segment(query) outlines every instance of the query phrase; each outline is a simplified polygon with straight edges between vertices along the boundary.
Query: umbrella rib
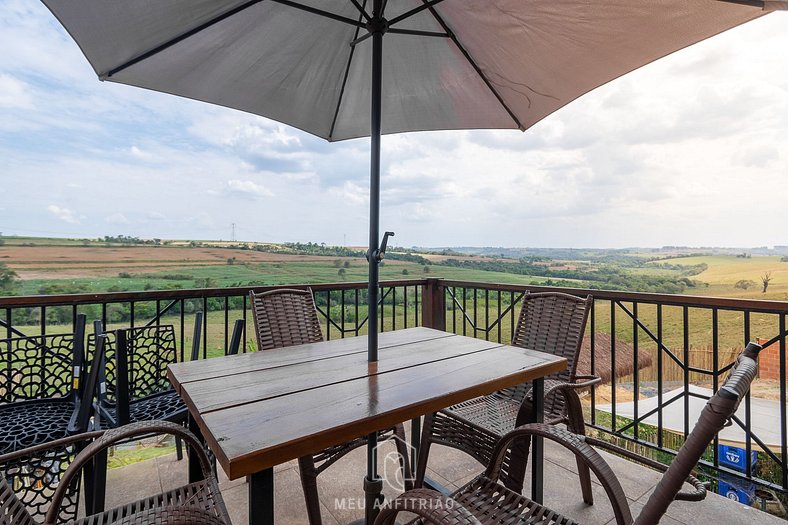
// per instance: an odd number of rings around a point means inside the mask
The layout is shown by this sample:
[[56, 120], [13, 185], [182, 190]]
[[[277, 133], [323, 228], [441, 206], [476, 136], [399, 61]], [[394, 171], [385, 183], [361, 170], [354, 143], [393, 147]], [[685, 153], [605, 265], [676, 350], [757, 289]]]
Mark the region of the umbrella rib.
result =
[[457, 47], [462, 54], [477, 73], [481, 79], [515, 123], [519, 129], [524, 130], [525, 128], [513, 111], [509, 107], [478, 65], [473, 59], [470, 54], [459, 41], [454, 33], [448, 26], [432, 5], [433, 0], [422, 0], [430, 12], [438, 23], [448, 35], [448, 36]]
[[717, 0], [723, 2], [736, 4], [764, 8], [766, 3], [762, 0]]
[[422, 31], [424, 30], [400, 29], [392, 28], [387, 31], [387, 33], [396, 34], [400, 34], [418, 36], [434, 37], [438, 37], [449, 38], [450, 36], [447, 32]]
[[393, 26], [399, 22], [411, 17], [420, 12], [426, 9], [429, 9], [433, 6], [443, 1], [444, 0], [427, 0], [421, 5], [396, 17], [389, 21], [389, 26]]
[[367, 22], [371, 21], [371, 19], [370, 15], [366, 12], [364, 7], [363, 7], [359, 4], [358, 0], [350, 0], [352, 4], [356, 7], [359, 12], [364, 18]]
[[348, 24], [357, 27], [364, 28], [367, 26], [360, 21], [359, 21], [334, 13], [302, 4], [289, 0], [270, 0], [274, 2], [328, 18]]
[[252, 0], [234, 8], [160, 45], [135, 57], [103, 74], [99, 74], [99, 78], [102, 80], [109, 78], [121, 71], [151, 57], [196, 34], [256, 4], [264, 0]]
[[[336, 123], [347, 83], [351, 64], [355, 52], [355, 48], [352, 44], [350, 47], [350, 51], [338, 99], [331, 125], [328, 137], [330, 141], [333, 137]], [[366, 5], [366, 0], [364, 0], [363, 6], [360, 6], [360, 15], [362, 16], [366, 15], [365, 7]], [[360, 27], [355, 27], [354, 43], [358, 38]], [[358, 3], [353, 0], [354, 4]]]

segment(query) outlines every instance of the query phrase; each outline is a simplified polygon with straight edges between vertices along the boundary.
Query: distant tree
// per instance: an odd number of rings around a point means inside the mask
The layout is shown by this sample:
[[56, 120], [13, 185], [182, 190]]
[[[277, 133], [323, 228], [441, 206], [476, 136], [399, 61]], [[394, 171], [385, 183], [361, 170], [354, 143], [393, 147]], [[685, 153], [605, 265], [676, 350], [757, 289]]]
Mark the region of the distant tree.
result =
[[236, 258], [234, 257], [232, 257], [227, 259], [227, 264], [230, 265], [234, 265], [236, 261]]
[[784, 256], [781, 258], [781, 262], [788, 262], [788, 256]]
[[350, 268], [351, 264], [349, 260], [345, 260], [343, 263], [343, 267], [347, 269], [348, 268]]
[[430, 270], [431, 272], [430, 266], [426, 265], [423, 268], [423, 272], [426, 273], [430, 273]]
[[339, 276], [344, 279], [346, 272], [345, 268], [339, 268], [338, 273], [337, 271], [338, 276]]
[[409, 273], [408, 269], [403, 269], [402, 272], [403, 275], [408, 275]]
[[762, 293], [766, 293], [768, 287], [770, 282], [772, 279], [771, 275], [771, 271], [768, 271], [764, 273], [764, 274], [761, 278], [762, 283], [763, 287], [762, 289]]
[[195, 288], [213, 288], [217, 287], [216, 281], [212, 278], [200, 278], [194, 280]]
[[751, 287], [756, 285], [755, 281], [743, 279], [744, 280], [740, 280], [735, 283], [734, 288], [747, 290]]
[[6, 245], [5, 244], [5, 240], [1, 238], [0, 239], [0, 246]]
[[17, 278], [17, 274], [13, 270], [8, 268], [4, 263], [0, 263], [0, 292], [5, 293], [11, 292], [18, 282]]
[[342, 265], [342, 261], [339, 259], [335, 259], [333, 263], [335, 268], [340, 268]]

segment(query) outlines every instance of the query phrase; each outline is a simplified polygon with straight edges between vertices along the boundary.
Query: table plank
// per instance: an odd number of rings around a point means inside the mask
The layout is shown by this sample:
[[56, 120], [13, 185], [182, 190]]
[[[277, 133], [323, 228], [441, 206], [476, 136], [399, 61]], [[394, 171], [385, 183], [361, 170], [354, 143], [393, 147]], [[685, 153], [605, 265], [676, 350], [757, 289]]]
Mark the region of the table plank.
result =
[[214, 411], [342, 382], [361, 378], [461, 356], [501, 346], [499, 343], [454, 336], [380, 348], [378, 363], [369, 366], [366, 352], [356, 352], [318, 361], [298, 364], [238, 373], [232, 376], [232, 388], [228, 389], [228, 377], [220, 377], [194, 382], [180, 394], [191, 410], [198, 410], [201, 415]]
[[[362, 353], [366, 356], [367, 348], [367, 337], [351, 337], [348, 338], [271, 350], [241, 354], [191, 362], [182, 362], [169, 365], [168, 377], [180, 394], [183, 384], [198, 381], [254, 371], [326, 359], [351, 353]], [[424, 327], [417, 327], [381, 333], [379, 337], [379, 348], [388, 348], [420, 341], [452, 337], [457, 337], [453, 334]]]
[[198, 422], [227, 475], [235, 479], [354, 438], [480, 395], [484, 395], [562, 370], [566, 367], [566, 359], [514, 347], [501, 346], [455, 358], [428, 363], [294, 393], [289, 395], [241, 405], [200, 415]]

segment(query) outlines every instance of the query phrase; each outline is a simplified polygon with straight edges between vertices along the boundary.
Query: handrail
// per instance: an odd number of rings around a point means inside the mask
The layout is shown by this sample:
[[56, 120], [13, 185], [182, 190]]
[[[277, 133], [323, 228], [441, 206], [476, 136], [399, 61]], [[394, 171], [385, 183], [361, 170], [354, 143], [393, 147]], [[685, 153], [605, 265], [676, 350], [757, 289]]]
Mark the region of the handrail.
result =
[[440, 280], [442, 287], [471, 287], [475, 288], [518, 292], [527, 289], [533, 292], [552, 291], [559, 291], [574, 295], [585, 295], [592, 294], [595, 299], [613, 300], [626, 302], [631, 301], [649, 304], [660, 304], [670, 306], [705, 307], [715, 307], [727, 310], [749, 310], [767, 313], [788, 313], [788, 301], [748, 299], [727, 298], [725, 297], [667, 294], [574, 288], [537, 286], [521, 284], [499, 284], [461, 281], [457, 280]]
[[[535, 292], [559, 290], [566, 293], [577, 295], [586, 295], [591, 294], [598, 299], [622, 301], [633, 301], [649, 304], [660, 304], [668, 306], [709, 307], [739, 311], [747, 310], [768, 313], [788, 313], [788, 301], [730, 298], [722, 297], [590, 289], [540, 286], [517, 284], [487, 283], [483, 282], [429, 278], [421, 279], [387, 280], [380, 283], [382, 287], [424, 285], [430, 282], [437, 282], [444, 287], [472, 287], [482, 289], [519, 292], [525, 289]], [[366, 287], [366, 281], [354, 282], [252, 286], [221, 288], [205, 288], [152, 291], [141, 291], [48, 295], [10, 296], [0, 297], [0, 308], [8, 308], [28, 306], [59, 306], [113, 302], [187, 299], [202, 298], [217, 298], [247, 295], [251, 291], [260, 292], [284, 287], [302, 289], [310, 287], [315, 291], [362, 289]]]
[[[133, 301], [137, 302], [163, 300], [234, 297], [239, 296], [247, 296], [250, 291], [261, 292], [285, 287], [289, 288], [302, 289], [310, 288], [314, 291], [331, 291], [357, 289], [366, 289], [367, 282], [343, 282], [341, 283], [306, 284], [296, 284], [216, 288], [204, 288], [149, 291], [110, 292], [52, 295], [6, 296], [0, 298], [0, 308], [8, 308], [32, 306], [60, 306]], [[379, 282], [384, 287], [416, 286], [426, 284], [426, 279], [409, 279], [407, 280], [389, 280]]]

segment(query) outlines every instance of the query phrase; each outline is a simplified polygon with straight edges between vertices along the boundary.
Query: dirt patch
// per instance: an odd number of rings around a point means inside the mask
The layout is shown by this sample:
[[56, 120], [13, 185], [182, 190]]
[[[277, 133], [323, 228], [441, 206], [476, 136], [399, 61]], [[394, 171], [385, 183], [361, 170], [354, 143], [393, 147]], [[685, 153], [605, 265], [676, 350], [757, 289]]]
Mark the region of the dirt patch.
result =
[[269, 253], [249, 250], [213, 248], [192, 248], [185, 246], [131, 246], [127, 247], [69, 246], [5, 246], [0, 249], [0, 255], [5, 263], [17, 273], [21, 279], [74, 279], [94, 277], [115, 277], [119, 272], [147, 273], [204, 267], [226, 265], [228, 259], [234, 258], [236, 264], [252, 264], [306, 262], [332, 262], [336, 259], [358, 261], [358, 258], [350, 258]]
[[476, 256], [474, 257], [462, 255], [447, 255], [425, 254], [417, 254], [432, 262], [439, 263], [451, 259], [461, 261], [476, 261], [491, 262], [505, 260], [512, 262], [512, 259], [503, 259], [491, 257], [482, 257]]
[[15, 268], [32, 264], [52, 266], [81, 264], [80, 265], [116, 264], [123, 260], [124, 264], [133, 263], [218, 263], [224, 262], [233, 256], [237, 262], [277, 262], [322, 261], [330, 259], [324, 256], [279, 254], [236, 249], [175, 247], [169, 246], [94, 247], [38, 246], [7, 246], [0, 249], [0, 253], [8, 265]]

